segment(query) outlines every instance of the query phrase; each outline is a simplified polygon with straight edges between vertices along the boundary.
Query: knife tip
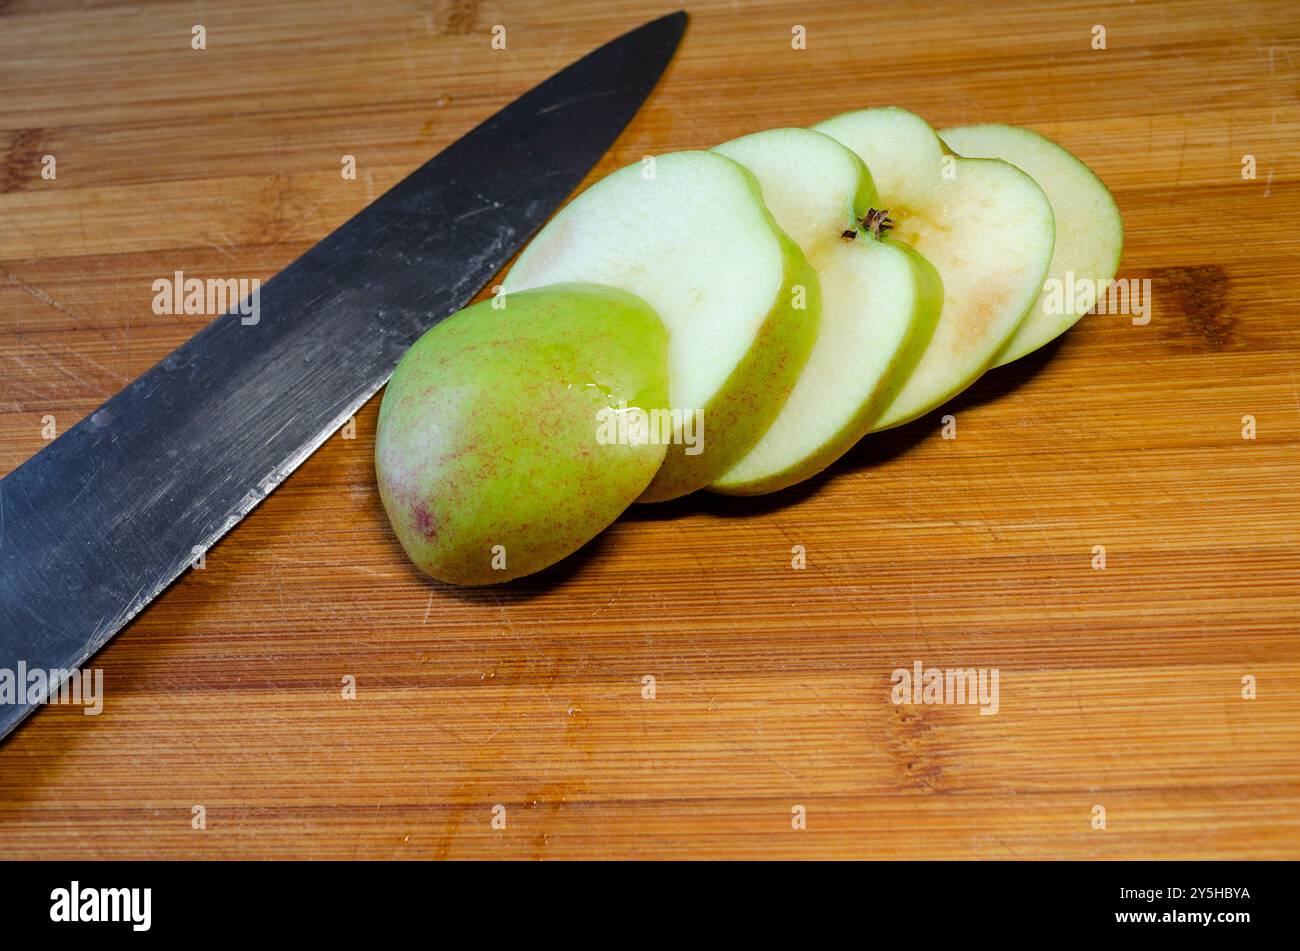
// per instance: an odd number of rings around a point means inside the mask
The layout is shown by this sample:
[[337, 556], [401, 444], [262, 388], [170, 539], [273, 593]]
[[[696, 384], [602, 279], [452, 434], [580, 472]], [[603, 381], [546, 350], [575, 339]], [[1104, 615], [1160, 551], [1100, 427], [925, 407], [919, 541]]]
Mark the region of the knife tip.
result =
[[673, 25], [679, 30], [683, 30], [689, 19], [689, 17], [685, 9], [680, 9], [672, 13], [667, 14], [652, 22], [658, 24]]

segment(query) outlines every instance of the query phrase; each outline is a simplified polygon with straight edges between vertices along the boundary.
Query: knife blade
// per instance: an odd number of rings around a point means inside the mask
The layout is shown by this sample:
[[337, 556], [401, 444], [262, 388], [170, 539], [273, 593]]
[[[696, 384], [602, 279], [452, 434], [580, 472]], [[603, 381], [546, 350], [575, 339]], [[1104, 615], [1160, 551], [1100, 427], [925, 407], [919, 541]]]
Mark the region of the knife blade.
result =
[[0, 697], [0, 739], [5, 736], [60, 684], [279, 484], [385, 383], [407, 346], [435, 323], [464, 306], [582, 180], [641, 106], [669, 62], [683, 33], [687, 16], [682, 11], [653, 21], [608, 43], [526, 93], [432, 158], [261, 287], [257, 322], [241, 319], [238, 309], [212, 323], [0, 482], [0, 671], [56, 671], [44, 692]]

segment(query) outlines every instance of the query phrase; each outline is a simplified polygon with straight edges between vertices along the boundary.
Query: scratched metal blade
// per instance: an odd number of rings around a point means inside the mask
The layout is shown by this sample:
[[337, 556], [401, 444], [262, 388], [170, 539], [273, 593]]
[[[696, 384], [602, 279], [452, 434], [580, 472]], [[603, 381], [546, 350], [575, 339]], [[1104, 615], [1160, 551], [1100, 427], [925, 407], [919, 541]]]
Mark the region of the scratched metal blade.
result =
[[[77, 669], [206, 549], [241, 519], [383, 385], [408, 345], [439, 320], [465, 305], [579, 183], [641, 106], [674, 53], [687, 19], [681, 12], [652, 22], [597, 50], [530, 91], [436, 156], [269, 281], [261, 290], [259, 322], [247, 326], [233, 313], [216, 320], [148, 372], [0, 482], [0, 671]], [[20, 693], [11, 704], [0, 699], [0, 738], [8, 734], [32, 709]]]

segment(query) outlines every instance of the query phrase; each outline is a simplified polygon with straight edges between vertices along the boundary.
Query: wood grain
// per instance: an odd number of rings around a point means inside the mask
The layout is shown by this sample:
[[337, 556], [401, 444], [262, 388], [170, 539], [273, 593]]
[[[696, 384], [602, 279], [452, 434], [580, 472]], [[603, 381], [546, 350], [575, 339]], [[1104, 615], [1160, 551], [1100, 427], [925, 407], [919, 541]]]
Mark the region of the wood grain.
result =
[[[356, 418], [356, 439], [335, 438], [98, 656], [108, 695], [98, 718], [64, 706], [42, 710], [0, 747], [0, 849], [6, 857], [1300, 857], [1300, 236], [1299, 8], [1293, 2], [1193, 3], [701, 3], [663, 85], [593, 175], [665, 150], [703, 147], [764, 127], [810, 124], [841, 110], [897, 102], [940, 126], [993, 120], [1033, 126], [1077, 153], [1112, 187], [1128, 228], [1121, 276], [1152, 281], [1152, 322], [1092, 315], [1060, 343], [990, 375], [956, 401], [957, 439], [940, 438], [938, 414], [866, 441], [823, 476], [774, 498], [747, 502], [704, 495], [631, 512], [578, 556], [534, 579], [491, 590], [455, 591], [421, 579], [402, 559], [375, 496], [371, 459], [376, 400]], [[42, 448], [42, 417], [64, 430], [194, 332], [206, 318], [154, 316], [151, 281], [169, 275], [269, 277], [399, 178], [504, 103], [587, 50], [672, 6], [626, 2], [270, 3], [242, 0], [186, 5], [18, 1], [0, 5], [0, 473]], [[1000, 670], [1000, 710], [891, 703], [891, 671], [924, 665]], [[358, 180], [340, 178], [341, 154], [358, 156]], [[508, 26], [507, 51], [489, 48], [492, 25]], [[193, 23], [207, 27], [208, 49], [189, 49]], [[807, 50], [791, 50], [792, 25], [807, 27]], [[43, 155], [57, 156], [57, 180], [41, 179]], [[1093, 25], [1106, 26], [1107, 49], [1090, 48]], [[806, 807], [807, 830], [791, 829], [792, 806]], [[792, 546], [806, 547], [807, 569], [791, 569]], [[1242, 180], [1243, 155], [1256, 156], [1257, 178]], [[356, 700], [339, 695], [345, 675], [357, 678]], [[1245, 676], [1257, 678], [1258, 699], [1241, 698]], [[206, 806], [207, 829], [191, 829], [196, 804]], [[491, 827], [493, 805], [506, 807], [506, 829]], [[1093, 546], [1105, 545], [1107, 568], [1093, 569]]]

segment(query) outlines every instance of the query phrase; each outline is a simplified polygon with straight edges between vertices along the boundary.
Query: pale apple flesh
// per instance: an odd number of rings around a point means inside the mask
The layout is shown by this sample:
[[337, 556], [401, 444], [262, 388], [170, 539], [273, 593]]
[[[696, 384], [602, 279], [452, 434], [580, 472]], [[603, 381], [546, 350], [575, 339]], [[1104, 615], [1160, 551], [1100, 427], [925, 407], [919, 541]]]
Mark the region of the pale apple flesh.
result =
[[917, 253], [882, 236], [884, 218], [872, 218], [872, 229], [863, 224], [879, 201], [869, 172], [856, 155], [825, 134], [805, 129], [777, 129], [740, 138], [715, 149], [743, 165], [758, 179], [766, 202], [780, 226], [799, 243], [818, 276], [822, 292], [822, 316], [814, 349], [786, 404], [756, 445], [733, 467], [709, 487], [719, 493], [749, 495], [777, 491], [819, 472], [854, 445], [901, 387], [931, 336], [942, 302], [942, 284], [935, 269]]
[[417, 341], [402, 358], [383, 396], [376, 435], [376, 473], [380, 497], [398, 540], [417, 568], [439, 580], [464, 585], [493, 584], [535, 572], [570, 554], [599, 533], [644, 491], [664, 459], [665, 446], [640, 438], [634, 428], [624, 440], [610, 422], [621, 414], [661, 412], [667, 405], [667, 332], [646, 302], [612, 287], [562, 285], [508, 295], [503, 301], [483, 301], [442, 321]]
[[1119, 211], [1108, 189], [1088, 167], [1064, 148], [1029, 129], [992, 124], [951, 128], [939, 132], [941, 139], [954, 151], [965, 157], [1001, 159], [1017, 167], [1038, 181], [1053, 208], [1056, 223], [1055, 246], [1045, 285], [1027, 318], [998, 355], [994, 365], [1002, 365], [1034, 351], [1066, 331], [1094, 306], [1099, 292], [1103, 294], [1117, 271], [1123, 243], [1123, 226]]
[[674, 498], [708, 485], [738, 462], [768, 427], [789, 395], [814, 343], [821, 304], [816, 277], [797, 245], [776, 225], [752, 176], [732, 160], [706, 151], [665, 154], [618, 171], [592, 186], [560, 212], [527, 247], [503, 283], [506, 293], [557, 282], [584, 281], [615, 286], [636, 294], [655, 308], [668, 330], [669, 397], [672, 409], [703, 420], [703, 442], [674, 441], [642, 501]]
[[854, 150], [869, 167], [883, 206], [897, 223], [892, 235], [934, 265], [945, 287], [942, 312], [931, 340], [905, 384], [873, 425], [873, 431], [901, 425], [939, 406], [974, 382], [991, 364], [1022, 323], [1041, 290], [1053, 250], [1054, 218], [1047, 197], [1030, 176], [1002, 160], [960, 158], [946, 151], [934, 131], [919, 116], [895, 107], [847, 113], [814, 126]]

